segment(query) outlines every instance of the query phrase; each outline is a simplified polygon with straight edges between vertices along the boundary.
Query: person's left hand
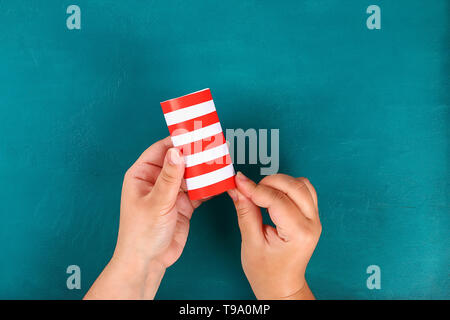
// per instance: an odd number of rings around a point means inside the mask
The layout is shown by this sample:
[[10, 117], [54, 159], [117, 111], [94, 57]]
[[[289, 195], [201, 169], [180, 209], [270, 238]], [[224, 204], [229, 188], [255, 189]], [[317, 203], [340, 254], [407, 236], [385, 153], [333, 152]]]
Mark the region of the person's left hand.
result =
[[[184, 248], [189, 230], [189, 222], [195, 208], [199, 206], [201, 201], [191, 201], [188, 197], [183, 177], [185, 166], [183, 158], [179, 150], [173, 147], [169, 136], [149, 147], [128, 170], [125, 175], [122, 190], [119, 234], [113, 258], [89, 291], [85, 298], [153, 298], [155, 294], [166, 268], [172, 265], [180, 256]], [[116, 280], [112, 282], [104, 279], [114, 274]], [[116, 288], [124, 284], [129, 284], [127, 288]], [[125, 280], [121, 283], [120, 275], [124, 275]]]

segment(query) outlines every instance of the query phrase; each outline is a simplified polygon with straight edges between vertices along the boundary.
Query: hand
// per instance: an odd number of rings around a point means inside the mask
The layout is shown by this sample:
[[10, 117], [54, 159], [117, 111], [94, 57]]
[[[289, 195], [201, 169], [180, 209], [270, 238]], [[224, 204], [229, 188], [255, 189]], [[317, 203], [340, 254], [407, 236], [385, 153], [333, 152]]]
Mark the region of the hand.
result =
[[191, 201], [188, 197], [183, 176], [185, 167], [183, 158], [179, 150], [173, 147], [169, 136], [149, 147], [139, 158], [125, 174], [122, 190], [119, 233], [114, 255], [110, 262], [91, 288], [85, 298], [103, 299], [126, 298], [136, 299], [143, 298], [153, 298], [155, 294], [166, 269], [174, 263], [180, 256], [187, 240], [190, 219], [195, 208], [199, 206], [201, 201]]
[[[317, 196], [314, 188], [306, 178], [294, 178], [286, 175], [280, 174], [265, 177], [260, 183], [256, 184], [239, 172], [236, 177], [237, 188], [228, 192], [234, 203], [237, 211], [239, 227], [242, 235], [241, 257], [243, 269], [255, 295], [259, 299], [315, 299], [305, 280], [305, 270], [315, 248], [321, 233], [321, 226], [318, 213]], [[262, 224], [262, 217], [259, 207], [267, 208], [271, 219], [277, 228]]]

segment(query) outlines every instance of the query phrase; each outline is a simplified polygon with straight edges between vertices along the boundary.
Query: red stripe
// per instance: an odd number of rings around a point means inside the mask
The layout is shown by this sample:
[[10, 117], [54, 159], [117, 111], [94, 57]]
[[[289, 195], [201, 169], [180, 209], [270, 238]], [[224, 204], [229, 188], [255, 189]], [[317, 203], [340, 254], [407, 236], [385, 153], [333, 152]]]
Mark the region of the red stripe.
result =
[[207, 114], [196, 118], [168, 126], [169, 131], [171, 136], [175, 136], [199, 129], [213, 124], [219, 122], [219, 119], [216, 111]]
[[225, 139], [223, 133], [221, 132], [217, 134], [216, 135], [205, 138], [201, 140], [195, 141], [191, 143], [180, 146], [179, 147], [182, 152], [184, 156], [189, 155], [196, 153], [201, 152], [208, 149], [219, 146], [225, 143]]
[[236, 188], [235, 181], [235, 177], [234, 176], [214, 184], [208, 186], [203, 188], [200, 188], [192, 190], [188, 190], [188, 194], [190, 199], [192, 200], [196, 200], [201, 199], [220, 194], [221, 193], [231, 189]]
[[167, 113], [184, 108], [197, 104], [212, 100], [212, 96], [209, 88], [201, 91], [193, 93], [180, 97], [165, 101], [160, 103], [163, 111], [163, 113]]
[[184, 177], [185, 179], [190, 178], [211, 172], [222, 168], [227, 166], [232, 163], [231, 162], [231, 158], [229, 154], [226, 155], [218, 158], [208, 162], [199, 164], [191, 167], [186, 167]]

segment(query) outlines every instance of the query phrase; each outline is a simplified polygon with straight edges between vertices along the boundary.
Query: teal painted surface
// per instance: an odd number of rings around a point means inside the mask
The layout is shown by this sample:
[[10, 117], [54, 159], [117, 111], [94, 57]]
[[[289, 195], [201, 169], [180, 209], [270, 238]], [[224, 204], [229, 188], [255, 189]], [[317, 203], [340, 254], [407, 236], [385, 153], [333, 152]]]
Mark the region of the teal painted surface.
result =
[[[318, 190], [323, 234], [308, 269], [309, 283], [318, 298], [371, 299], [396, 298], [450, 298], [449, 265], [449, 70], [449, 1], [286, 1], [282, 3], [274, 1], [74, 1], [0, 1], [0, 298], [41, 298], [80, 299], [111, 257], [117, 233], [121, 183], [124, 172], [147, 146], [168, 134], [158, 102], [210, 86], [224, 128], [280, 128], [280, 172], [309, 177]], [[240, 265], [240, 237], [231, 201], [223, 194], [194, 212], [188, 244], [180, 260], [167, 271], [157, 296], [161, 299], [253, 298]], [[82, 267], [82, 290], [67, 290], [65, 268], [73, 263]], [[366, 7], [372, 3], [381, 6], [382, 30], [371, 31], [366, 28]], [[75, 3], [81, 7], [82, 30], [66, 29], [66, 6]], [[372, 264], [382, 267], [381, 290], [366, 289], [366, 267]], [[236, 168], [259, 180], [259, 165], [240, 165]]]

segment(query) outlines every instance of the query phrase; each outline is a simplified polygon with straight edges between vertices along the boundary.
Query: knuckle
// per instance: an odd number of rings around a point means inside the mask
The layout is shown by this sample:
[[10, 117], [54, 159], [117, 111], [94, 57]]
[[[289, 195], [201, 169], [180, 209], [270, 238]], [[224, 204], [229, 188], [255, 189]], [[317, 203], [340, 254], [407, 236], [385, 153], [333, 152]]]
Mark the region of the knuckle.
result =
[[133, 166], [129, 168], [125, 171], [124, 178], [124, 180], [126, 180], [130, 178], [131, 176], [132, 178], [132, 174], [134, 170], [132, 169], [134, 169]]
[[283, 180], [288, 178], [290, 177], [286, 175], [281, 173], [277, 173], [275, 174], [269, 175], [263, 178], [260, 182], [262, 184], [269, 185], [269, 186], [271, 185], [278, 180]]
[[308, 183], [310, 183], [309, 179], [305, 177], [301, 177], [297, 178], [297, 180], [305, 184]]
[[259, 183], [263, 184], [264, 183], [268, 183], [266, 182], [270, 181], [270, 179], [271, 175], [267, 176], [266, 176], [262, 179], [261, 179]]
[[306, 187], [315, 201], [316, 203], [317, 201], [317, 193], [314, 187], [311, 183], [309, 179], [305, 177], [300, 177], [296, 179], [296, 180], [300, 183], [305, 187]]
[[316, 239], [316, 237], [314, 233], [312, 232], [305, 232], [302, 234], [302, 238], [305, 243], [310, 244], [315, 243]]
[[177, 178], [169, 174], [165, 171], [163, 170], [160, 174], [159, 178], [166, 184], [172, 185], [177, 183]]
[[140, 177], [143, 172], [145, 172], [146, 166], [146, 164], [144, 163], [140, 163], [136, 162], [129, 168], [127, 170], [124, 175], [125, 180], [126, 179], [130, 179], [138, 177]]
[[318, 229], [306, 227], [303, 227], [297, 234], [297, 240], [303, 243], [309, 245], [315, 245], [320, 235], [320, 233], [318, 233]]
[[282, 201], [286, 199], [286, 194], [278, 190], [274, 190], [272, 193], [272, 196], [275, 201]]
[[184, 230], [189, 229], [190, 220], [185, 216], [181, 214], [179, 214], [177, 218], [178, 218], [177, 222]]
[[125, 172], [123, 176], [123, 184], [124, 186], [130, 184], [133, 179], [135, 175], [135, 169], [133, 165], [132, 167], [128, 168]]
[[303, 181], [305, 180], [296, 180], [293, 184], [293, 188], [296, 190], [302, 190], [306, 188], [307, 190], [307, 186], [305, 182]]
[[238, 218], [242, 218], [248, 215], [250, 211], [250, 208], [247, 206], [242, 206], [237, 209]]
[[264, 184], [270, 184], [271, 180], [276, 176], [279, 174], [273, 174], [275, 175], [270, 175], [266, 176], [262, 179], [261, 180], [259, 183]]

